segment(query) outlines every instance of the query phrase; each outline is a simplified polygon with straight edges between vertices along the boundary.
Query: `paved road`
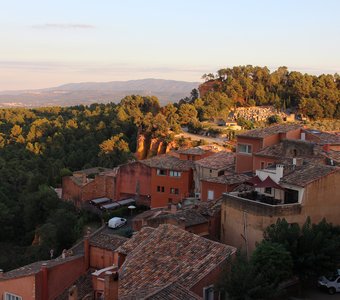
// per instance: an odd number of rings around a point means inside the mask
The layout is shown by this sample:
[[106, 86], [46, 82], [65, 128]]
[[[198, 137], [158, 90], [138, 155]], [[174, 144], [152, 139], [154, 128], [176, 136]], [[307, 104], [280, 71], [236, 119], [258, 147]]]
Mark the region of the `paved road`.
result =
[[182, 136], [185, 138], [189, 138], [193, 140], [199, 141], [200, 140], [204, 140], [208, 143], [210, 144], [215, 143], [220, 145], [231, 144], [224, 138], [217, 138], [204, 136], [196, 134], [188, 133], [189, 132], [184, 132], [177, 135], [176, 136], [176, 137], [180, 137]]

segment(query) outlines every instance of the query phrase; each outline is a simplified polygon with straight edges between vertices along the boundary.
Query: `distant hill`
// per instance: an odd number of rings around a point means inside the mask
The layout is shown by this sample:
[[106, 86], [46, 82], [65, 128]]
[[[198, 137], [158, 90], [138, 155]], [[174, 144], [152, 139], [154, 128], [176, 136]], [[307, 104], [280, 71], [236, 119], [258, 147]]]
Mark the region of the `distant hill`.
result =
[[157, 79], [141, 79], [141, 80], [98, 82], [72, 83], [50, 88], [31, 90], [5, 91], [0, 92], [0, 106], [5, 107], [26, 106], [24, 107], [41, 106], [67, 106], [81, 104], [100, 103], [117, 102], [127, 95], [136, 94], [144, 96], [153, 95], [158, 97], [162, 105], [171, 102], [177, 101], [185, 97], [189, 96], [193, 88], [198, 88], [199, 82], [190, 82], [169, 80]]

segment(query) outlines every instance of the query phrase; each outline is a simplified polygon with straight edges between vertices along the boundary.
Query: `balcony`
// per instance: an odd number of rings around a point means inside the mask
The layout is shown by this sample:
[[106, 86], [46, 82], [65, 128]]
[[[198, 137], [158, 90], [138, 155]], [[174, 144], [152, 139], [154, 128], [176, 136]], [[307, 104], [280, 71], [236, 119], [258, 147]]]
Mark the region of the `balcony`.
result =
[[284, 216], [300, 214], [301, 212], [301, 204], [297, 203], [287, 204], [283, 204], [279, 202], [279, 200], [255, 193], [249, 192], [245, 193], [240, 193], [236, 194], [232, 193], [223, 193], [223, 204], [230, 207], [247, 212], [257, 215], [266, 216]]

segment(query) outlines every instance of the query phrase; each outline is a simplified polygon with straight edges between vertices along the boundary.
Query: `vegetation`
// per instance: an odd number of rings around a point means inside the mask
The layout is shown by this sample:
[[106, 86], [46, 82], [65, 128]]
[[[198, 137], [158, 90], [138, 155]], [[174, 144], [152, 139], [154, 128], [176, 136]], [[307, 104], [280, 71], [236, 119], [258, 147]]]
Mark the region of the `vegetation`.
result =
[[[340, 75], [323, 74], [318, 76], [306, 74], [294, 71], [290, 71], [285, 67], [280, 67], [271, 73], [267, 67], [262, 67], [247, 65], [228, 68], [218, 70], [216, 75], [209, 74], [202, 77], [212, 84], [214, 91], [209, 93], [204, 98], [213, 106], [206, 110], [211, 111], [217, 109], [223, 112], [223, 108], [228, 108], [228, 100], [231, 105], [247, 106], [260, 105], [273, 105], [278, 109], [286, 110], [288, 108], [298, 109], [299, 112], [313, 119], [326, 118], [340, 118]], [[218, 99], [223, 103], [222, 107], [218, 105], [218, 101], [211, 101], [207, 100], [213, 98], [212, 95], [217, 95]], [[222, 100], [221, 94], [223, 94], [224, 100]]]
[[278, 296], [278, 293], [282, 293], [279, 288], [279, 284], [289, 279], [294, 275], [298, 276], [303, 280], [333, 271], [340, 264], [340, 227], [331, 225], [324, 220], [317, 224], [312, 224], [309, 217], [301, 228], [297, 223], [290, 224], [284, 219], [278, 219], [276, 223], [268, 227], [265, 231], [264, 236], [264, 240], [258, 244], [251, 257], [248, 260], [245, 255], [240, 252], [233, 261], [228, 261], [225, 271], [221, 277], [218, 287], [219, 290], [227, 293], [231, 299], [239, 300], [248, 299], [268, 299]]
[[[56, 107], [29, 109], [0, 109], [0, 223], [3, 229], [0, 233], [0, 267], [6, 270], [39, 259], [50, 258], [50, 249], [54, 249], [54, 256], [59, 255], [62, 250], [71, 246], [82, 233], [82, 228], [89, 219], [88, 215], [59, 200], [52, 187], [60, 185], [62, 176], [70, 175], [73, 171], [97, 166], [114, 167], [133, 158], [131, 153], [135, 151], [137, 135], [142, 132], [151, 138], [156, 137], [165, 141], [169, 140], [169, 126], [162, 112], [157, 98], [153, 97], [130, 96], [123, 99], [120, 104], [93, 104], [89, 106], [82, 105], [64, 108]], [[175, 118], [173, 125], [175, 127], [176, 117], [171, 115], [171, 110], [175, 115], [177, 110], [169, 109], [168, 119]], [[10, 248], [12, 256], [7, 254]]]

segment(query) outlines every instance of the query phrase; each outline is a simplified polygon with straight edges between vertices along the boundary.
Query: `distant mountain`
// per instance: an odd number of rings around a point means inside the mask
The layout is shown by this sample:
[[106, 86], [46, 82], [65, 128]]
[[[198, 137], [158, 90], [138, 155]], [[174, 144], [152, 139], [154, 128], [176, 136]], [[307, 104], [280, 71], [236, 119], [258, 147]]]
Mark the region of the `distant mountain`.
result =
[[185, 97], [189, 96], [192, 89], [198, 88], [200, 82], [190, 82], [169, 80], [157, 79], [143, 79], [139, 80], [102, 82], [90, 82], [65, 84], [57, 87], [33, 90], [6, 91], [0, 92], [0, 106], [5, 107], [26, 106], [24, 107], [49, 106], [71, 106], [71, 105], [96, 103], [118, 102], [124, 97], [128, 95], [136, 94], [144, 96], [153, 95], [158, 97], [162, 105], [171, 102], [177, 101]]

